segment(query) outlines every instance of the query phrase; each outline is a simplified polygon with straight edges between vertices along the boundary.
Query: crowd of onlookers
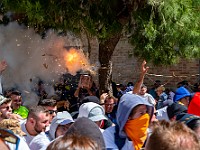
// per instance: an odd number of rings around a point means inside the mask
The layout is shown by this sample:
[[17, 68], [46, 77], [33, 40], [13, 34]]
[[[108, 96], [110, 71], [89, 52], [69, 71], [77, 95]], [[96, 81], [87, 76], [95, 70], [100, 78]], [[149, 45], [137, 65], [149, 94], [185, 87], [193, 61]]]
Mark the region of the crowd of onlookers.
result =
[[[195, 89], [190, 89], [187, 81], [179, 82], [175, 91], [165, 88], [159, 80], [156, 80], [152, 88], [148, 88], [143, 82], [148, 69], [145, 60], [141, 66], [140, 75], [136, 83], [129, 82], [127, 85], [112, 83], [113, 91], [106, 92], [99, 95], [98, 87], [94, 84], [91, 74], [81, 74], [77, 87], [73, 87], [64, 80], [54, 86], [55, 91], [55, 95], [50, 95], [46, 92], [42, 81], [39, 82], [36, 91], [40, 101], [30, 106], [23, 105], [24, 100], [21, 92], [16, 89], [5, 90], [0, 86], [0, 149], [21, 150], [62, 150], [66, 149], [71, 150], [111, 150], [115, 149], [124, 150], [192, 150], [200, 150], [200, 84], [195, 84]], [[2, 74], [7, 66], [5, 62], [1, 62], [0, 67], [0, 84]]]

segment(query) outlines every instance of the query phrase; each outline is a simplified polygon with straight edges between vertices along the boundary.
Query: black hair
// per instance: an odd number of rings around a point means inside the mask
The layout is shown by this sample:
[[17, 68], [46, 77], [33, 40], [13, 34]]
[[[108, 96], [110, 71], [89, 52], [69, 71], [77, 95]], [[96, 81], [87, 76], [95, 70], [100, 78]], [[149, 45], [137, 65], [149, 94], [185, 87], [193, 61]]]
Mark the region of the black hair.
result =
[[38, 106], [52, 106], [53, 107], [57, 105], [57, 101], [53, 99], [42, 99], [38, 102]]
[[200, 127], [200, 118], [198, 119], [194, 119], [188, 123], [187, 122], [187, 126], [193, 130], [198, 129], [196, 128]]

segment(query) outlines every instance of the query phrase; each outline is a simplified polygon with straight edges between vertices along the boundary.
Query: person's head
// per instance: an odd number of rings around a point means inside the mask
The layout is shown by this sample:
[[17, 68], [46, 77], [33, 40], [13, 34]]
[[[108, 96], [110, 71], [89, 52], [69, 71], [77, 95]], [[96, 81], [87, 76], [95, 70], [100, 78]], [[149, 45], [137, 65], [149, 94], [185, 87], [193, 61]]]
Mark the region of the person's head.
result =
[[174, 103], [170, 105], [167, 107], [167, 113], [169, 120], [174, 121], [176, 120], [176, 116], [179, 114], [183, 113], [187, 113], [187, 107], [186, 107], [183, 105], [176, 103]]
[[156, 90], [157, 95], [160, 96], [165, 90], [164, 86], [160, 85], [162, 86], [157, 87]]
[[147, 113], [151, 116], [152, 116], [154, 109], [154, 107], [150, 104], [143, 98], [135, 94], [131, 94], [127, 93], [122, 96], [120, 100], [117, 112], [117, 124], [118, 124], [120, 129], [120, 133], [121, 137], [123, 137], [127, 134], [124, 133], [124, 127], [126, 123], [128, 120], [132, 120], [138, 118], [143, 115]]
[[177, 84], [177, 88], [182, 87], [180, 86], [184, 86], [184, 87], [189, 85], [188, 82], [189, 81], [184, 80], [178, 83]]
[[161, 84], [161, 81], [159, 80], [155, 80], [154, 87], [154, 88], [158, 88]]
[[91, 138], [77, 134], [72, 134], [70, 135], [61, 137], [52, 142], [47, 148], [47, 150], [64, 150], [68, 149], [73, 150], [102, 150], [101, 146], [95, 141]]
[[65, 134], [68, 129], [73, 123], [74, 121], [70, 114], [66, 111], [62, 111], [64, 112], [57, 112], [59, 113], [55, 116], [57, 117], [54, 117], [50, 126], [50, 130], [49, 132], [52, 139], [52, 140], [60, 136]]
[[0, 95], [0, 118], [2, 119], [6, 119], [10, 118], [10, 116], [12, 113], [11, 103], [11, 99], [10, 98], [6, 98]]
[[74, 134], [79, 135], [85, 137], [87, 137], [94, 140], [98, 145], [99, 146], [100, 146], [102, 150], [105, 149], [105, 144], [102, 133], [101, 132], [99, 129], [99, 127], [91, 120], [87, 118], [83, 117], [79, 118], [73, 123], [65, 134], [64, 136], [69, 136]]
[[181, 103], [187, 107], [188, 107], [190, 98], [191, 96], [190, 92], [185, 88], [183, 87], [179, 87], [176, 91], [174, 96], [174, 100], [173, 98], [174, 102], [177, 102]]
[[141, 86], [140, 93], [138, 94], [143, 95], [147, 92], [147, 86], [145, 86], [144, 84]]
[[30, 129], [29, 131], [27, 130], [28, 132], [32, 132], [30, 133], [28, 134], [35, 135], [36, 135], [40, 133], [40, 132], [44, 132], [46, 129], [46, 128], [49, 124], [49, 113], [44, 107], [40, 106], [37, 106], [30, 108], [29, 113], [27, 118], [26, 127]]
[[79, 109], [79, 113], [78, 118], [85, 117], [86, 117], [93, 121], [94, 122], [100, 127], [101, 125], [102, 120], [107, 120], [107, 117], [105, 116], [105, 112], [103, 108], [103, 107], [98, 104], [92, 102], [89, 102], [82, 104]]
[[117, 124], [119, 127], [119, 137], [124, 138], [128, 138], [132, 141], [134, 142], [134, 146], [140, 148], [142, 147], [147, 136], [147, 129], [149, 125], [151, 117], [153, 113], [154, 107], [146, 101], [146, 99], [134, 94], [131, 94], [127, 93], [122, 96], [120, 100], [117, 112]]
[[158, 123], [156, 127], [155, 125], [152, 130], [152, 133], [148, 139], [145, 148], [145, 150], [162, 150], [160, 149], [167, 150], [199, 150], [200, 148], [199, 140], [195, 133], [185, 125], [181, 123], [177, 122], [171, 122], [161, 121], [159, 125]]
[[140, 105], [135, 106], [132, 110], [130, 114], [128, 119], [131, 120], [137, 119], [138, 118], [147, 113], [147, 109], [146, 105], [142, 104], [138, 104]]
[[200, 92], [200, 83], [198, 82], [199, 83], [195, 83], [194, 86], [194, 92]]
[[184, 113], [177, 115], [177, 116], [176, 120], [180, 122], [183, 122], [184, 123], [198, 135], [198, 136], [200, 140], [200, 117], [190, 114], [186, 113]]
[[199, 119], [195, 119], [188, 123], [187, 126], [193, 130], [197, 135], [200, 140], [200, 117]]
[[52, 119], [56, 116], [57, 112], [57, 101], [53, 99], [43, 99], [39, 101], [38, 106], [43, 106], [47, 111], [48, 109], [50, 116], [50, 120], [49, 121], [51, 124]]
[[105, 112], [107, 113], [111, 113], [112, 112], [114, 107], [116, 103], [116, 98], [113, 96], [107, 96], [105, 99], [104, 103], [105, 107]]
[[13, 110], [15, 110], [19, 109], [19, 108], [22, 104], [22, 97], [20, 92], [18, 91], [12, 91], [10, 95], [10, 97], [12, 101], [11, 106]]
[[[122, 96], [120, 100], [117, 112], [117, 117], [116, 115], [117, 120], [117, 124], [119, 127], [119, 136], [122, 138], [127, 137], [133, 141], [140, 141], [142, 144], [143, 143], [147, 135], [147, 130], [150, 120], [151, 117], [153, 113], [154, 107], [150, 104], [143, 98], [140, 96], [133, 94], [131, 94], [127, 93]], [[139, 145], [140, 148], [143, 145]], [[135, 142], [134, 145], [136, 145], [138, 146]], [[141, 141], [141, 140], [141, 138], [144, 139]], [[134, 134], [134, 135], [132, 134], [133, 132]], [[136, 136], [136, 137], [134, 136], [135, 134]]]
[[93, 102], [99, 104], [100, 104], [100, 99], [96, 96], [88, 96], [84, 97], [81, 103], [81, 104], [89, 102]]

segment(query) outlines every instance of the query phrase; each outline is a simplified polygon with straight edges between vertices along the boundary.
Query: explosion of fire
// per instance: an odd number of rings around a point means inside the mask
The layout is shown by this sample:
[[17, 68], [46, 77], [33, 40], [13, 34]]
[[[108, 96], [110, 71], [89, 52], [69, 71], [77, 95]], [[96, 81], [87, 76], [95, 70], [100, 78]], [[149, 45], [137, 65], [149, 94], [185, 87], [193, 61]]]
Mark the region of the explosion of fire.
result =
[[74, 49], [76, 48], [72, 48], [64, 53], [64, 57], [65, 63], [69, 73], [73, 75], [76, 75], [77, 71], [81, 71], [80, 70], [84, 71], [88, 71], [92, 74], [94, 74], [94, 70], [93, 72], [91, 68], [92, 67], [82, 51], [80, 50]]

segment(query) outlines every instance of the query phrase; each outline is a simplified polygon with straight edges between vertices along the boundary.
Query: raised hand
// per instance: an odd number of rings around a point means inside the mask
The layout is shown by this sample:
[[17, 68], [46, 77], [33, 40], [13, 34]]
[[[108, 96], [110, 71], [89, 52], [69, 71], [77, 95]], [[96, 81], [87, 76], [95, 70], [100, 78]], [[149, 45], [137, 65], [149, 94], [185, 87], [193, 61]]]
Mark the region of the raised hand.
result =
[[149, 68], [150, 67], [146, 66], [146, 61], [144, 60], [141, 66], [141, 72], [142, 74], [146, 74]]

